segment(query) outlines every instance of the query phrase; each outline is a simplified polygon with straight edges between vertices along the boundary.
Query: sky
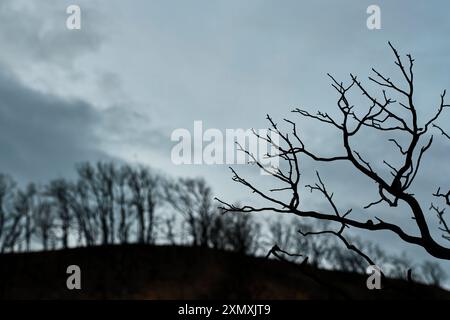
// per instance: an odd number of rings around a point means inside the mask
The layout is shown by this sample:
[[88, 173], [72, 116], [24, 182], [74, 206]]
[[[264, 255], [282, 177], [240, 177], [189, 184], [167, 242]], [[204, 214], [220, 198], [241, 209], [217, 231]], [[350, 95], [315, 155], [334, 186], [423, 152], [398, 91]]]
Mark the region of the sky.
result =
[[[437, 107], [442, 90], [450, 87], [450, 41], [450, 22], [447, 16], [450, 6], [449, 1], [335, 1], [201, 0], [135, 1], [115, 0], [65, 1], [47, 0], [1, 0], [0, 8], [0, 170], [12, 175], [21, 182], [40, 181], [73, 174], [74, 164], [83, 161], [110, 160], [144, 164], [174, 176], [202, 176], [213, 186], [216, 195], [231, 202], [258, 203], [258, 199], [232, 181], [227, 165], [173, 165], [171, 151], [175, 143], [170, 139], [172, 131], [182, 128], [192, 131], [195, 120], [201, 120], [205, 129], [267, 128], [265, 116], [269, 112], [277, 121], [287, 117], [300, 122], [302, 135], [311, 149], [329, 155], [341, 152], [336, 133], [314, 122], [299, 120], [289, 112], [296, 107], [336, 114], [336, 95], [326, 74], [331, 73], [338, 79], [348, 81], [350, 71], [365, 80], [373, 66], [399, 80], [387, 42], [391, 41], [402, 54], [410, 53], [415, 57], [416, 99], [420, 115], [427, 119]], [[314, 182], [314, 171], [318, 169], [336, 195], [341, 208], [360, 207], [376, 199], [376, 189], [347, 165], [319, 167], [305, 160], [302, 169], [304, 184]], [[437, 136], [423, 163], [423, 169], [412, 189], [427, 206], [436, 187], [448, 185], [450, 151], [444, 140]], [[404, 244], [393, 234], [379, 232], [360, 234], [394, 252], [406, 252], [417, 261], [429, 257], [422, 249]], [[363, 136], [360, 148], [378, 160], [392, 155], [395, 151], [392, 145], [376, 136]], [[404, 209], [379, 208], [364, 214], [382, 216], [414, 233], [414, 226]], [[73, 4], [81, 7], [81, 30], [66, 29], [66, 7]], [[256, 168], [236, 165], [237, 170], [258, 185], [270, 187], [274, 180], [260, 175]], [[374, 3], [381, 8], [381, 30], [368, 30], [366, 8]], [[305, 191], [302, 199], [307, 207], [324, 208], [324, 200]], [[449, 114], [442, 116], [440, 124], [448, 130]], [[434, 215], [429, 213], [430, 225], [438, 227]], [[450, 275], [450, 263], [439, 261]]]

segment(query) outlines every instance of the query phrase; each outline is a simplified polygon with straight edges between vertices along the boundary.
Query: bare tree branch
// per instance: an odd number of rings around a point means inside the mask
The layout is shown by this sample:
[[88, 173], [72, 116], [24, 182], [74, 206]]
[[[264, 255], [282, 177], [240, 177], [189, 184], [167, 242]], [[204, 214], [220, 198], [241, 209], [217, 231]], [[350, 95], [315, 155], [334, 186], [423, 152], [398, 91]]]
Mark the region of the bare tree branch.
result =
[[[340, 112], [339, 119], [321, 111], [312, 114], [303, 109], [298, 108], [292, 111], [303, 117], [329, 125], [339, 132], [346, 154], [332, 157], [322, 157], [306, 149], [293, 121], [286, 119], [284, 121], [292, 126], [291, 134], [284, 134], [270, 116], [266, 116], [273, 131], [280, 135], [283, 145], [275, 145], [269, 137], [258, 137], [273, 145], [277, 151], [277, 156], [287, 164], [286, 172], [278, 169], [271, 173], [283, 186], [271, 188], [268, 192], [261, 190], [233, 170], [233, 180], [245, 186], [270, 204], [259, 208], [247, 205], [240, 207], [233, 206], [224, 201], [220, 201], [224, 212], [252, 212], [273, 211], [279, 213], [291, 213], [297, 216], [339, 223], [342, 227], [336, 236], [342, 235], [342, 229], [352, 227], [371, 231], [384, 230], [391, 231], [406, 242], [422, 246], [431, 256], [450, 260], [450, 248], [444, 246], [433, 239], [423, 208], [416, 197], [408, 191], [418, 174], [423, 157], [432, 145], [433, 137], [422, 139], [430, 126], [438, 128], [444, 136], [449, 137], [441, 128], [434, 124], [445, 109], [449, 107], [445, 102], [445, 90], [440, 97], [440, 104], [436, 113], [421, 128], [414, 100], [414, 59], [407, 53], [408, 65], [404, 64], [397, 50], [389, 43], [395, 58], [395, 64], [400, 71], [406, 84], [402, 86], [395, 83], [388, 77], [374, 69], [375, 76], [368, 79], [381, 89], [381, 98], [370, 92], [355, 75], [350, 74], [350, 81], [347, 85], [330, 75], [331, 85], [337, 92], [337, 107]], [[300, 163], [302, 155], [318, 162], [332, 163], [336, 161], [343, 161], [351, 164], [356, 171], [361, 173], [370, 181], [378, 186], [379, 199], [365, 206], [365, 210], [375, 205], [385, 203], [392, 207], [397, 207], [400, 201], [409, 208], [408, 216], [413, 218], [419, 231], [417, 235], [408, 234], [398, 225], [387, 222], [377, 218], [375, 223], [371, 220], [363, 221], [349, 218], [350, 210], [345, 213], [340, 213], [333, 201], [333, 195], [329, 193], [319, 174], [317, 173], [318, 182], [313, 185], [306, 185], [307, 190], [321, 192], [331, 207], [331, 212], [321, 212], [313, 210], [304, 210], [300, 207], [299, 194]], [[364, 158], [361, 153], [352, 147], [352, 138], [358, 134], [363, 127], [378, 132], [392, 133], [393, 137], [389, 139], [399, 149], [402, 160], [395, 165], [384, 160], [383, 162], [391, 174], [391, 178], [385, 178], [380, 169], [374, 166], [374, 161]], [[355, 110], [355, 106], [350, 103], [348, 96], [351, 89], [359, 90], [369, 103], [366, 112], [359, 116]], [[402, 101], [397, 102], [388, 96], [391, 91], [400, 96]], [[263, 165], [253, 156], [251, 161], [260, 167]], [[448, 195], [443, 195], [438, 192], [436, 196], [445, 197], [448, 204]], [[291, 193], [291, 199], [286, 201], [285, 193]]]

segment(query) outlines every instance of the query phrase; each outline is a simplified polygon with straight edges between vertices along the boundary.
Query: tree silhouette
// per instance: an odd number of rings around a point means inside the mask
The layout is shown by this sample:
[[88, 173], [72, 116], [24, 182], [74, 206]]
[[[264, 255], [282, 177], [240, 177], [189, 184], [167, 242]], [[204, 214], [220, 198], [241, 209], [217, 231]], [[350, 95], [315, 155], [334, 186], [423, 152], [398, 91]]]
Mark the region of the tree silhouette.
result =
[[62, 246], [65, 250], [69, 247], [69, 236], [72, 224], [73, 217], [70, 210], [69, 201], [70, 201], [69, 194], [69, 185], [66, 180], [62, 179], [58, 179], [50, 182], [48, 187], [46, 193], [53, 201], [53, 206], [57, 209], [58, 222], [61, 232], [61, 240]]
[[128, 167], [128, 185], [131, 192], [131, 198], [130, 202], [136, 213], [138, 228], [138, 242], [141, 243], [153, 244], [155, 241], [156, 224], [155, 215], [155, 210], [158, 204], [159, 205], [158, 201], [162, 198], [162, 191], [159, 184], [161, 178], [144, 168], [134, 169]]
[[217, 210], [213, 203], [213, 198], [211, 189], [204, 179], [182, 178], [165, 186], [165, 197], [172, 207], [184, 217], [193, 246], [207, 247], [211, 239], [211, 230]]
[[78, 181], [70, 185], [70, 190], [69, 195], [70, 199], [69, 204], [77, 224], [78, 245], [80, 245], [84, 242], [86, 246], [92, 246], [96, 243], [97, 237], [97, 218], [95, 208], [93, 208], [89, 186], [86, 180], [84, 179], [82, 174], [79, 174]]
[[19, 226], [19, 233], [23, 234], [23, 238], [25, 242], [25, 250], [30, 251], [31, 247], [31, 243], [32, 237], [34, 233], [34, 224], [33, 213], [35, 209], [37, 193], [36, 186], [33, 184], [29, 184], [24, 191], [18, 190], [15, 198], [14, 205], [14, 210], [16, 215], [20, 222]]
[[116, 205], [118, 206], [119, 214], [119, 222], [118, 233], [119, 243], [128, 243], [130, 239], [131, 228], [133, 221], [129, 208], [131, 204], [127, 196], [127, 184], [130, 178], [129, 177], [131, 170], [128, 166], [123, 166], [117, 171], [116, 180]]
[[0, 174], [0, 252], [2, 253], [13, 250], [17, 239], [20, 235], [20, 226], [21, 216], [17, 214], [15, 208], [16, 183], [9, 175]]
[[[410, 190], [420, 168], [422, 158], [433, 142], [433, 137], [430, 133], [430, 128], [440, 129], [440, 133], [448, 138], [447, 134], [435, 124], [442, 112], [450, 106], [445, 103], [446, 90], [442, 93], [434, 115], [427, 119], [420, 119], [415, 103], [414, 78], [413, 68], [415, 60], [407, 53], [407, 65], [403, 62], [397, 50], [389, 43], [395, 58], [395, 63], [405, 84], [398, 84], [373, 68], [374, 75], [367, 79], [379, 89], [379, 96], [374, 94], [352, 73], [348, 85], [338, 81], [329, 74], [332, 84], [338, 95], [337, 106], [340, 115], [339, 119], [321, 111], [316, 114], [298, 108], [292, 111], [301, 117], [314, 120], [332, 127], [339, 133], [344, 151], [338, 156], [324, 157], [309, 150], [298, 132], [296, 122], [284, 118], [285, 124], [291, 127], [290, 133], [284, 133], [278, 124], [268, 115], [271, 131], [279, 135], [281, 141], [278, 145], [269, 136], [261, 136], [254, 132], [256, 136], [270, 144], [277, 151], [267, 155], [269, 157], [279, 157], [284, 163], [287, 169], [267, 168], [247, 150], [243, 150], [259, 168], [263, 169], [279, 182], [283, 184], [283, 187], [266, 191], [256, 186], [241, 176], [232, 168], [233, 180], [247, 187], [250, 191], [269, 203], [267, 206], [255, 207], [250, 205], [238, 206], [219, 200], [222, 204], [221, 209], [225, 212], [257, 212], [270, 211], [278, 213], [290, 213], [298, 216], [328, 221], [339, 224], [339, 229], [326, 231], [342, 240], [349, 248], [364, 256], [368, 263], [372, 263], [371, 259], [354, 246], [345, 240], [344, 231], [350, 227], [371, 231], [381, 230], [393, 232], [405, 242], [423, 247], [429, 254], [437, 258], [450, 260], [450, 249], [433, 239], [426, 217], [426, 208]], [[300, 169], [301, 157], [307, 157], [318, 163], [329, 163], [346, 162], [378, 187], [378, 200], [366, 205], [364, 209], [383, 203], [391, 207], [398, 207], [400, 203], [408, 209], [408, 218], [412, 217], [419, 231], [418, 235], [410, 234], [397, 224], [388, 222], [376, 217], [376, 221], [351, 218], [352, 209], [344, 210], [339, 209], [320, 174], [317, 171], [317, 183], [306, 186], [307, 190], [320, 194], [327, 202], [331, 209], [328, 213], [321, 210], [304, 210], [300, 205]], [[401, 161], [396, 165], [383, 160], [383, 169], [378, 169], [360, 152], [352, 146], [353, 138], [369, 133], [369, 129], [371, 134], [377, 133], [382, 137], [387, 134], [391, 137], [387, 140], [396, 148]], [[354, 89], [368, 101], [369, 106], [361, 113], [350, 101]], [[448, 236], [448, 228], [444, 220], [443, 214], [439, 214], [442, 229]], [[448, 199], [448, 195], [438, 192], [434, 195]], [[289, 200], [278, 194], [289, 192]], [[309, 236], [315, 233], [302, 233]], [[398, 101], [393, 98], [398, 96]]]
[[235, 215], [229, 214], [221, 215], [218, 211], [216, 214], [211, 231], [211, 240], [213, 248], [228, 250], [244, 254], [251, 255], [255, 254], [260, 246], [259, 242], [261, 233], [260, 231], [261, 227], [259, 223], [255, 221], [251, 215], [246, 213]]
[[50, 241], [56, 237], [54, 232], [56, 219], [54, 213], [51, 202], [47, 200], [41, 200], [40, 198], [35, 209], [34, 217], [35, 233], [38, 239], [40, 239], [42, 246], [44, 250], [48, 250], [50, 247]]
[[421, 267], [422, 269], [422, 273], [425, 282], [435, 286], [440, 286], [445, 279], [446, 279], [446, 275], [444, 271], [437, 263], [429, 262], [431, 261], [425, 261]]

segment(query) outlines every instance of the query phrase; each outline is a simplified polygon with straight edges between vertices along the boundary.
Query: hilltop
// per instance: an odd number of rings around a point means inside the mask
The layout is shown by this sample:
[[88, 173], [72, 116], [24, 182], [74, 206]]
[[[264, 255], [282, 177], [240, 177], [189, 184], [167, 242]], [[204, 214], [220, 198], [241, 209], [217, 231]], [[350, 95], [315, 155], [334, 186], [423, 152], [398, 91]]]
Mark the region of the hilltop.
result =
[[[57, 251], [5, 254], [0, 256], [0, 299], [7, 299], [327, 299], [331, 298], [346, 299], [381, 299], [404, 298], [450, 299], [450, 292], [439, 288], [400, 280], [385, 280], [386, 289], [369, 291], [366, 287], [366, 277], [362, 275], [335, 271], [320, 270], [308, 266], [303, 268], [289, 263], [257, 257], [251, 257], [224, 251], [192, 247], [168, 246], [118, 245], [70, 249]], [[77, 265], [81, 268], [82, 290], [71, 290], [66, 289], [66, 270], [69, 265]]]

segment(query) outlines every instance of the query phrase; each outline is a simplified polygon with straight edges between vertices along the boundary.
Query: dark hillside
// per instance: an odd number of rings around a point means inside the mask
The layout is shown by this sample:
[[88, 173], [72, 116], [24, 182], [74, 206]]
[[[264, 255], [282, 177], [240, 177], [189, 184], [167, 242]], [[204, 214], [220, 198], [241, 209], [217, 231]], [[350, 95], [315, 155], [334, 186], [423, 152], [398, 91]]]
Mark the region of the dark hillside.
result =
[[[389, 298], [450, 298], [450, 293], [438, 288], [392, 280], [387, 281], [388, 288], [376, 291], [366, 290], [365, 277], [355, 274], [318, 270], [310, 268], [301, 269], [297, 266], [283, 262], [243, 256], [233, 253], [207, 249], [184, 247], [126, 245], [72, 249], [53, 252], [10, 254], [0, 256], [0, 298], [5, 299], [243, 299], [275, 299], [352, 298], [356, 299]], [[70, 291], [66, 287], [66, 267], [72, 264], [80, 265], [82, 275], [82, 289]], [[312, 279], [309, 275], [321, 282]]]

